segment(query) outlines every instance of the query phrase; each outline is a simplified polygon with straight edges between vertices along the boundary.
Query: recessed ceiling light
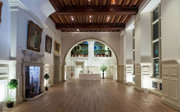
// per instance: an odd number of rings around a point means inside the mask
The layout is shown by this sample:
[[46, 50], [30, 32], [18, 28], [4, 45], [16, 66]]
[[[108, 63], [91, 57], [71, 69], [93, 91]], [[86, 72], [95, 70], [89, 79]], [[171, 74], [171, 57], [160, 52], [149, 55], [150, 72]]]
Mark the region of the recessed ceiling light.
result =
[[74, 17], [72, 16], [71, 15], [71, 20], [74, 21]]
[[107, 16], [106, 21], [107, 22], [109, 22], [110, 18], [110, 16]]
[[112, 0], [112, 5], [115, 5], [116, 4], [116, 0]]
[[91, 2], [91, 0], [88, 0], [88, 2]]

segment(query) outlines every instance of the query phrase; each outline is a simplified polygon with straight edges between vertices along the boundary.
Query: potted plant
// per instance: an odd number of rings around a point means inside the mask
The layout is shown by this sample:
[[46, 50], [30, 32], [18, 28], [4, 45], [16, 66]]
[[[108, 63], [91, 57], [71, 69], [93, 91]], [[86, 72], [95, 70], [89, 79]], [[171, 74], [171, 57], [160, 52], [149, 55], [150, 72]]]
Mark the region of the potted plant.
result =
[[46, 74], [45, 73], [44, 78], [46, 81], [46, 83], [45, 90], [48, 91], [48, 82], [49, 76], [50, 75]]
[[16, 89], [18, 85], [18, 81], [15, 79], [11, 79], [7, 86], [8, 86], [8, 87], [10, 90], [10, 92], [8, 96], [7, 106], [8, 108], [12, 108], [14, 106], [14, 102], [12, 96], [13, 89], [14, 91]]
[[106, 67], [104, 64], [99, 68], [101, 69], [103, 73], [103, 77], [102, 77], [104, 80], [104, 71], [108, 70], [107, 69], [107, 65]]

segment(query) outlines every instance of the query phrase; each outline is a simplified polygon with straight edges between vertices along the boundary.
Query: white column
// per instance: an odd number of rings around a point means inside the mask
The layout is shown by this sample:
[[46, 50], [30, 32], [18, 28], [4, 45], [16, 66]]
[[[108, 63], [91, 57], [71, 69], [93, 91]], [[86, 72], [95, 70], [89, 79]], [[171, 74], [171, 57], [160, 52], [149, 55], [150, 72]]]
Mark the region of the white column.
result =
[[124, 42], [126, 42], [125, 37], [125, 31], [123, 32], [121, 32], [120, 37], [120, 49], [121, 47], [120, 52], [120, 62], [117, 68], [117, 81], [125, 82], [123, 81], [125, 81], [125, 76], [124, 78], [125, 74], [125, 54], [126, 56], [125, 51], [125, 47], [126, 43]]
[[88, 65], [86, 66], [92, 66], [94, 64], [92, 64], [94, 57], [93, 59], [94, 55], [94, 42], [96, 41], [90, 40], [88, 42]]
[[126, 67], [125, 71], [126, 69], [125, 75], [125, 79], [126, 83], [133, 83], [133, 76], [134, 78], [133, 71], [133, 29], [134, 23], [130, 23], [132, 24], [126, 29], [126, 36], [125, 40], [126, 39], [125, 54], [126, 54], [125, 58], [126, 62], [126, 66], [124, 67]]
[[[13, 77], [15, 77], [18, 81], [19, 84], [17, 89], [16, 92], [15, 97], [16, 95], [16, 103], [19, 103], [23, 101], [23, 87], [22, 83], [23, 79], [22, 74], [22, 69], [23, 69], [21, 65], [22, 65], [22, 61], [20, 57], [21, 54], [19, 54], [17, 52], [17, 41], [21, 34], [19, 32], [19, 28], [21, 27], [18, 27], [19, 22], [20, 22], [18, 18], [19, 18], [19, 15], [24, 7], [22, 7], [21, 2], [18, 0], [9, 0], [10, 9], [11, 13], [11, 33], [10, 37], [11, 35], [10, 54], [10, 58], [15, 59], [16, 63], [17, 64], [11, 65], [14, 66], [16, 68], [15, 73]], [[16, 55], [18, 54], [18, 56]]]

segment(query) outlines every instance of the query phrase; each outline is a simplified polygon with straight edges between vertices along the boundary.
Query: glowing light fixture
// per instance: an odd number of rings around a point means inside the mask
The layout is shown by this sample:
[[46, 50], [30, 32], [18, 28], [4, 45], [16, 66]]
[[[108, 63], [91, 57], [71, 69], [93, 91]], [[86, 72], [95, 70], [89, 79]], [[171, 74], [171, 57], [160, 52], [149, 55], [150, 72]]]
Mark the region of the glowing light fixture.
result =
[[77, 29], [77, 33], [78, 32], [81, 30]]
[[116, 0], [112, 0], [111, 4], [114, 5], [116, 4]]
[[72, 16], [71, 15], [71, 20], [74, 21], [74, 17]]
[[109, 22], [110, 18], [110, 16], [107, 16], [106, 21], [107, 22]]
[[89, 20], [90, 24], [92, 21], [92, 17], [93, 16], [89, 15]]

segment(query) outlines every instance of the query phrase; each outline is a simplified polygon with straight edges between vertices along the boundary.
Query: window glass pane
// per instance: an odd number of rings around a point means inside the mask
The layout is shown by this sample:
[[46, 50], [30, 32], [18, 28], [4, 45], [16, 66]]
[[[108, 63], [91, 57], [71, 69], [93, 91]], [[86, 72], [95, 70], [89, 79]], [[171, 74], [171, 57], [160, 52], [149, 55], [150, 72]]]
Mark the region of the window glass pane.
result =
[[133, 49], [135, 49], [135, 38], [133, 38]]
[[135, 64], [133, 64], [133, 75], [135, 75]]
[[101, 57], [111, 57], [111, 53], [112, 54], [110, 49], [105, 45], [103, 43], [97, 42], [95, 40], [94, 47], [94, 55], [98, 57], [100, 56]]
[[88, 56], [88, 42], [86, 41], [84, 42], [83, 42], [74, 47], [71, 51], [71, 56], [74, 57], [78, 56], [79, 55]]
[[153, 40], [157, 39], [159, 37], [158, 32], [159, 34], [158, 23], [158, 22], [154, 24], [153, 27]]
[[159, 11], [158, 6], [153, 12], [153, 21], [157, 20], [158, 18]]
[[154, 59], [154, 64], [153, 62], [154, 66], [154, 77], [159, 77], [159, 59]]
[[154, 43], [153, 44], [153, 56], [154, 58], [159, 57], [159, 44], [160, 43], [156, 42]]
[[135, 29], [133, 29], [133, 37], [135, 37]]

